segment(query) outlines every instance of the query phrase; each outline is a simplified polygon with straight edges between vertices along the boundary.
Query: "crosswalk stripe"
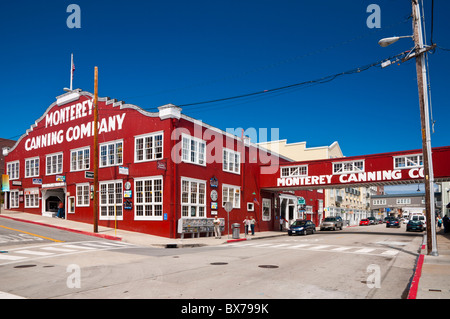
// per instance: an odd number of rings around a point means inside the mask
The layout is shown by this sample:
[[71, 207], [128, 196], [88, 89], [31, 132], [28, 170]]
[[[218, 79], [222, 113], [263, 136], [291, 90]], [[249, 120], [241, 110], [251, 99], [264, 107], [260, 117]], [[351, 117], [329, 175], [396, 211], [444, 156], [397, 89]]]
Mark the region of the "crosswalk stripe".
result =
[[67, 244], [67, 245], [62, 246], [64, 247], [76, 249], [93, 250], [97, 249], [96, 248], [90, 247], [88, 247], [80, 245]]
[[361, 249], [360, 249], [356, 251], [353, 252], [355, 253], [367, 253], [371, 252], [375, 250], [374, 248], [363, 248]]
[[24, 259], [28, 257], [19, 256], [15, 256], [6, 254], [0, 254], [0, 260], [5, 260], [14, 261]]
[[354, 247], [336, 247], [338, 248], [333, 248], [332, 251], [343, 251], [352, 249]]
[[26, 250], [18, 250], [13, 253], [15, 253], [31, 255], [40, 256], [46, 256], [53, 255], [54, 253], [38, 251]]
[[317, 250], [325, 248], [330, 247], [330, 245], [318, 245], [320, 246], [315, 246], [308, 249], [310, 250]]
[[40, 249], [46, 250], [58, 252], [74, 252], [74, 250], [73, 249], [69, 249], [57, 247], [44, 247]]
[[310, 244], [298, 244], [300, 245], [295, 245], [287, 248], [291, 249], [302, 248], [307, 247], [312, 245]]

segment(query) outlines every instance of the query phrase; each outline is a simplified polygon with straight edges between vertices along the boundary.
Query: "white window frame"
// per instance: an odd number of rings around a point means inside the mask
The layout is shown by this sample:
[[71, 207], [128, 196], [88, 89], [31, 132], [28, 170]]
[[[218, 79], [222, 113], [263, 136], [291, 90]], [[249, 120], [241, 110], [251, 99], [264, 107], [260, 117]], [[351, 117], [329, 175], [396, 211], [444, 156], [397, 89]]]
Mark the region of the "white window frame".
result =
[[24, 207], [27, 208], [39, 208], [39, 189], [37, 188], [30, 188], [24, 190]]
[[241, 205], [241, 191], [240, 186], [231, 185], [227, 184], [222, 184], [222, 207], [226, 206], [225, 205], [225, 202], [230, 201], [232, 204], [234, 209], [240, 209]]
[[[99, 145], [99, 167], [109, 167], [121, 165], [123, 164], [124, 146], [123, 140], [114, 140], [116, 141], [111, 141], [103, 143]], [[104, 155], [103, 154], [102, 148], [106, 147], [106, 151]], [[121, 144], [121, 148], [120, 153], [118, 150], [119, 144]], [[106, 157], [104, 162], [103, 157]], [[113, 149], [110, 149], [112, 145]], [[113, 159], [113, 161], [110, 160]]]
[[[63, 171], [63, 162], [64, 158], [62, 152], [57, 152], [59, 153], [55, 153], [46, 155], [46, 176], [61, 174]], [[61, 160], [59, 162], [59, 155]], [[50, 162], [50, 166], [49, 165], [49, 160]], [[50, 170], [49, 172], [49, 166]]]
[[195, 165], [206, 166], [206, 141], [186, 134], [182, 134], [182, 161], [186, 163], [197, 164]]
[[222, 167], [223, 171], [232, 173], [240, 175], [241, 160], [241, 156], [240, 152], [237, 152], [233, 150], [225, 148], [223, 148], [223, 154], [222, 158], [223, 160]]
[[403, 205], [411, 204], [411, 198], [397, 198], [396, 200], [396, 204], [400, 205], [404, 204]]
[[373, 199], [373, 203], [374, 207], [376, 205], [386, 205], [386, 199]]
[[13, 161], [7, 163], [7, 175], [8, 175], [10, 180], [15, 180], [19, 179], [20, 175], [20, 161]]
[[[333, 175], [345, 174], [352, 173], [356, 173], [365, 172], [365, 161], [363, 160], [356, 160], [352, 161], [348, 161], [336, 162], [332, 163], [333, 165]], [[361, 166], [363, 167], [358, 167], [360, 166], [355, 164], [359, 163], [363, 164]]]
[[19, 191], [17, 190], [11, 190], [10, 193], [10, 208], [19, 208]]
[[[134, 209], [135, 213], [134, 218], [136, 220], [151, 220], [162, 221], [164, 213], [163, 212], [163, 176], [153, 176], [147, 177], [135, 178], [134, 183], [135, 200], [134, 201]], [[139, 210], [143, 215], [138, 215]]]
[[[271, 199], [267, 198], [263, 198], [262, 201], [261, 212], [262, 216], [262, 220], [265, 221], [270, 221], [271, 219], [272, 214], [271, 213]], [[268, 207], [268, 215], [264, 213], [264, 210], [267, 209]]]
[[75, 200], [76, 207], [89, 207], [90, 205], [90, 184], [88, 183], [79, 183], [81, 184], [76, 184], [76, 202]]
[[[109, 181], [103, 181], [99, 182], [99, 220], [113, 220], [117, 218], [117, 220], [123, 220], [123, 180], [113, 180]], [[109, 185], [113, 185], [113, 191], [111, 194]], [[114, 195], [111, 199], [110, 195]], [[105, 208], [106, 214], [103, 211]], [[114, 211], [116, 207], [116, 213]], [[104, 185], [106, 188], [105, 190]]]
[[294, 166], [282, 166], [280, 169], [280, 176], [283, 177], [293, 177], [308, 176], [308, 165], [298, 165]]
[[393, 163], [394, 169], [407, 169], [423, 167], [423, 154], [411, 154], [413, 155], [409, 155], [397, 156], [393, 157]]
[[[182, 177], [180, 185], [181, 187], [181, 217], [198, 218], [206, 218], [206, 198], [207, 182], [204, 180]], [[195, 193], [191, 192], [195, 189]], [[201, 190], [204, 190], [202, 195]]]
[[[159, 160], [163, 158], [163, 151], [164, 137], [163, 130], [159, 132], [155, 132], [150, 134], [135, 136], [135, 147], [134, 160], [136, 163], [152, 161]], [[142, 144], [142, 148], [138, 147]], [[142, 160], [138, 158], [142, 156]], [[151, 146], [148, 145], [151, 143]], [[142, 152], [142, 154], [138, 153]]]
[[[34, 158], [29, 158], [25, 159], [25, 178], [36, 177], [40, 176], [39, 175], [40, 164], [39, 157], [32, 157]], [[37, 162], [37, 166], [36, 164]]]
[[[76, 149], [71, 150], [70, 153], [70, 172], [90, 170], [90, 147], [88, 146], [89, 147], [84, 147]], [[87, 153], [87, 158], [86, 156]]]

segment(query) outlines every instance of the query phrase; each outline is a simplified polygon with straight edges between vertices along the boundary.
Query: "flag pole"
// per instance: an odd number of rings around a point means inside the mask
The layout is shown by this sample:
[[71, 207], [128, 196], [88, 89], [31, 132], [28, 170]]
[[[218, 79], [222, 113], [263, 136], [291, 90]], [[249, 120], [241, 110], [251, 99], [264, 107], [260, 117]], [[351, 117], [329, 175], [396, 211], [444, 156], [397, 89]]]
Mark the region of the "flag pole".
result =
[[74, 90], [73, 89], [73, 64], [74, 66], [73, 61], [73, 52], [71, 55], [71, 62], [70, 77], [70, 91]]

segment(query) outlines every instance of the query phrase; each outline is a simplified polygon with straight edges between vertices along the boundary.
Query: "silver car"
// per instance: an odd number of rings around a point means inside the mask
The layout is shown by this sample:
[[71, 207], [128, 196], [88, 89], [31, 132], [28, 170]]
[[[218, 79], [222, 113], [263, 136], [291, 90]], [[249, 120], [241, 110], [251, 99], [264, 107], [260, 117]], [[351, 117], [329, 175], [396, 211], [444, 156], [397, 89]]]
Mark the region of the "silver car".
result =
[[337, 216], [335, 217], [326, 217], [322, 223], [320, 227], [320, 230], [330, 229], [334, 230], [338, 229], [342, 230], [343, 226], [343, 222], [341, 217]]

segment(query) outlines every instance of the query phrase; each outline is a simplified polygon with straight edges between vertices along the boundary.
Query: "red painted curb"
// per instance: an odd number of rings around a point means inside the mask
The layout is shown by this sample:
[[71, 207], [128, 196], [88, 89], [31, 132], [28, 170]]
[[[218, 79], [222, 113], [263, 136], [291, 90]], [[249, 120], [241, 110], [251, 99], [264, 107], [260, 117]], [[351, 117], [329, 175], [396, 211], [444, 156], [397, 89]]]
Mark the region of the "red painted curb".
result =
[[227, 243], [233, 242], [244, 241], [248, 239], [246, 238], [242, 238], [238, 239], [233, 239], [227, 240]]
[[17, 221], [29, 223], [38, 225], [45, 226], [58, 229], [77, 233], [101, 238], [111, 240], [120, 241], [123, 239], [122, 238], [114, 236], [104, 234], [100, 234], [96, 233], [73, 229], [60, 226], [52, 225], [39, 222], [20, 219], [8, 216], [0, 215], [0, 217], [9, 219]]
[[414, 276], [411, 283], [410, 288], [409, 294], [407, 299], [416, 299], [417, 295], [418, 288], [419, 282], [421, 276], [422, 268], [424, 260], [424, 255], [420, 253], [418, 260]]

